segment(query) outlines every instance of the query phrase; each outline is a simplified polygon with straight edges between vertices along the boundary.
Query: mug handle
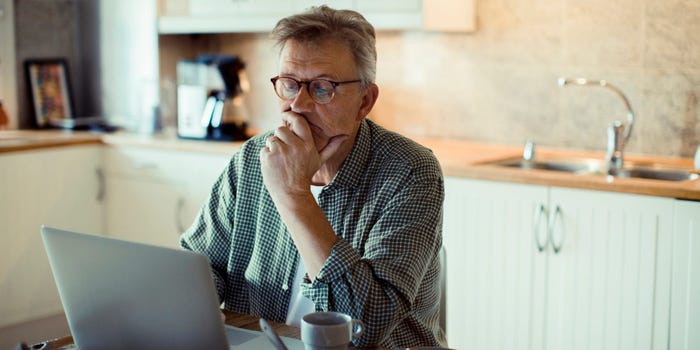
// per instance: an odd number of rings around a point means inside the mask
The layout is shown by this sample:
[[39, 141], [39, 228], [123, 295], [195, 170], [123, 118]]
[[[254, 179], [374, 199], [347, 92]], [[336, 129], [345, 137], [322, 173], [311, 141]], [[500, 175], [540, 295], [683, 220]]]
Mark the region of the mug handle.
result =
[[361, 320], [357, 319], [352, 319], [351, 322], [351, 329], [352, 337], [355, 338], [359, 338], [364, 332], [365, 325], [364, 324]]

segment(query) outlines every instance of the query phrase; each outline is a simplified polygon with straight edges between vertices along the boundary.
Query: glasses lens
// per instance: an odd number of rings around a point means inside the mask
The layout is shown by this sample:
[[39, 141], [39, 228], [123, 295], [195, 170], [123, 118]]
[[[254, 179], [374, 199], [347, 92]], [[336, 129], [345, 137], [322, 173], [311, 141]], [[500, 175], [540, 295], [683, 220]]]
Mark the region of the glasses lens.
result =
[[297, 82], [291, 79], [285, 78], [279, 78], [275, 83], [275, 89], [278, 96], [284, 99], [292, 99], [298, 94], [300, 86]]
[[334, 95], [334, 90], [333, 86], [329, 81], [321, 80], [315, 80], [309, 83], [309, 91], [313, 99], [317, 102], [323, 104], [330, 102]]

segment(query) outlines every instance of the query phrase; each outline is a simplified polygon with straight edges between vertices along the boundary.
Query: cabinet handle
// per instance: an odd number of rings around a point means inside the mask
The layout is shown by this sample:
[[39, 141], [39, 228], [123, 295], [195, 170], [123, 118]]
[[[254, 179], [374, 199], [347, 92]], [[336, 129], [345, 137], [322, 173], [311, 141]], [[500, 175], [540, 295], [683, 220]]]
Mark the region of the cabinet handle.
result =
[[557, 218], [563, 215], [561, 208], [558, 204], [549, 219], [548, 230], [548, 238], [551, 245], [555, 254], [561, 251], [565, 238], [565, 230], [562, 224], [561, 231], [561, 239], [558, 245], [554, 241], [554, 236], [555, 226], [557, 222]]
[[543, 245], [540, 240], [540, 227], [543, 214], [546, 218], [546, 209], [543, 204], [539, 204], [535, 209], [534, 216], [533, 232], [534, 238], [538, 251], [538, 252], [542, 252], [546, 247], [546, 243], [547, 238], [545, 236], [545, 241]]
[[156, 169], [158, 168], [157, 164], [150, 162], [133, 161], [131, 166], [135, 169], [142, 170], [147, 170]]
[[99, 203], [100, 202], [104, 199], [105, 191], [105, 177], [104, 172], [101, 167], [97, 167], [99, 168], [96, 168], [96, 174], [98, 182], [98, 190], [96, 195], [96, 199]]
[[186, 228], [184, 226], [181, 221], [182, 213], [183, 209], [185, 206], [186, 202], [184, 198], [180, 197], [177, 202], [175, 214], [175, 223], [178, 230], [177, 234], [178, 236], [184, 232]]

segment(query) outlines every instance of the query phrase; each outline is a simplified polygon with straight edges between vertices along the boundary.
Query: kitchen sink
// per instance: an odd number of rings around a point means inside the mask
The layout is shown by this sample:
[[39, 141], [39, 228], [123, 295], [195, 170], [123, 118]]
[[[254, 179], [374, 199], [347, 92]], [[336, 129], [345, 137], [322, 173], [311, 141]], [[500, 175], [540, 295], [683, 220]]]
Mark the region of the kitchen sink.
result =
[[[567, 158], [539, 159], [527, 160], [520, 158], [509, 159], [486, 163], [486, 164], [525, 170], [540, 170], [569, 173], [580, 175], [593, 175], [604, 176], [608, 175], [606, 166], [602, 160], [590, 158]], [[621, 178], [630, 178], [649, 179], [667, 181], [684, 181], [698, 179], [700, 175], [692, 173], [688, 169], [652, 163], [642, 162], [626, 161], [624, 168], [614, 176]]]
[[516, 159], [510, 159], [502, 161], [498, 161], [491, 164], [512, 168], [545, 170], [572, 173], [595, 173], [600, 171], [603, 167], [601, 161], [594, 159], [585, 158], [564, 160], [527, 160], [520, 158]]
[[626, 168], [620, 171], [616, 176], [623, 178], [634, 178], [651, 179], [669, 181], [684, 181], [697, 179], [700, 175], [694, 173], [690, 173], [688, 170], [678, 169], [642, 167], [633, 167], [629, 168]]

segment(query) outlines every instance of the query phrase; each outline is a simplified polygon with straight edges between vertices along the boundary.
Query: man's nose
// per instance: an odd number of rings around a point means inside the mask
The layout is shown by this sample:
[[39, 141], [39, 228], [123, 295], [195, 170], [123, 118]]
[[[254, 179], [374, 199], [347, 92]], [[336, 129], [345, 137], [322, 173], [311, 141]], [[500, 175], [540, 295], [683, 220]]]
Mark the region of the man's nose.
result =
[[292, 101], [290, 105], [291, 109], [296, 112], [309, 111], [313, 108], [314, 101], [312, 99], [309, 94], [308, 85], [303, 85], [305, 86], [300, 86], [299, 92]]

